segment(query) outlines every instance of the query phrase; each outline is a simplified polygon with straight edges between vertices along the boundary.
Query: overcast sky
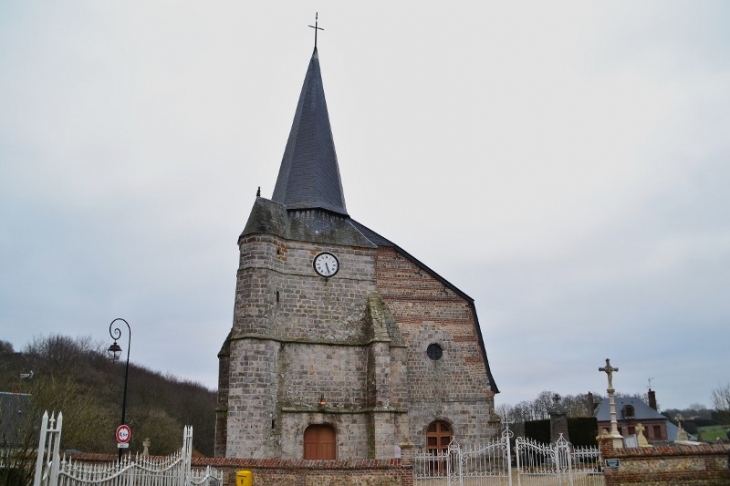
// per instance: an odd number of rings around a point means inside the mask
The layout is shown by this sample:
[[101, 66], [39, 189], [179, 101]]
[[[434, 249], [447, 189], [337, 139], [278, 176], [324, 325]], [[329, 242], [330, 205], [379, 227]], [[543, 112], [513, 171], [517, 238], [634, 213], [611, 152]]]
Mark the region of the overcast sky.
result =
[[132, 325], [131, 361], [216, 388], [217, 353], [232, 325], [238, 237], [245, 224], [258, 186], [270, 199], [313, 45], [312, 23], [318, 10], [320, 61], [348, 210], [352, 217], [397, 243], [475, 299], [492, 371], [501, 391], [496, 404], [533, 400], [543, 389], [565, 394], [606, 391], [606, 377], [597, 371], [607, 357], [620, 369], [613, 381], [618, 392], [643, 393], [650, 379], [663, 409], [710, 402], [710, 390], [730, 380], [730, 193], [730, 3], [723, 1], [501, 2], [343, 1], [189, 2], [177, 1], [0, 2], [0, 337], [21, 350], [34, 338], [57, 333], [111, 343], [107, 325], [118, 316]]

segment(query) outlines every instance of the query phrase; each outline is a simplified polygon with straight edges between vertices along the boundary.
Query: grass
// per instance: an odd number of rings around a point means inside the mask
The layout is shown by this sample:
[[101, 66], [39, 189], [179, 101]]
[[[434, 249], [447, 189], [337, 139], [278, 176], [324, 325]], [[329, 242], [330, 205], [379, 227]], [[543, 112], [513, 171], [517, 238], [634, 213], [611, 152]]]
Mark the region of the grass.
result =
[[699, 427], [698, 430], [699, 435], [698, 439], [704, 442], [716, 443], [718, 437], [724, 441], [728, 441], [728, 437], [726, 433], [727, 430], [730, 429], [730, 425], [716, 425], [714, 426], [709, 426]]

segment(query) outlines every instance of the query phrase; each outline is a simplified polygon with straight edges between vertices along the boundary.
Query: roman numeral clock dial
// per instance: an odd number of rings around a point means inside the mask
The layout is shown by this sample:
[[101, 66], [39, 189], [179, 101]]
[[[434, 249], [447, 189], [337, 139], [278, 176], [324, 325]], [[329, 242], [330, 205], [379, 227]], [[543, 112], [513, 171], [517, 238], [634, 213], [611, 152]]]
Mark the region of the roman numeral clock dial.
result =
[[320, 275], [326, 278], [331, 277], [336, 274], [339, 269], [339, 262], [333, 254], [324, 252], [317, 255], [314, 260], [313, 263], [314, 270]]

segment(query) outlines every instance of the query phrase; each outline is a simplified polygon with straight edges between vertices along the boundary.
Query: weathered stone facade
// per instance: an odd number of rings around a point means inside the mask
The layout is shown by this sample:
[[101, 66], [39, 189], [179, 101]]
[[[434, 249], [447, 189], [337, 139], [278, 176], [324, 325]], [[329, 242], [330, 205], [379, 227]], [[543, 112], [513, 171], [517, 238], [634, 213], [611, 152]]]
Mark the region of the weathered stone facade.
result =
[[[312, 58], [272, 201], [258, 197], [238, 243], [240, 252], [232, 328], [219, 354], [219, 392], [216, 431], [216, 455], [234, 458], [258, 458], [303, 459], [305, 447], [305, 429], [314, 424], [325, 424], [335, 432], [337, 459], [388, 459], [398, 455], [399, 445], [425, 447], [427, 427], [436, 421], [447, 424], [456, 440], [474, 442], [489, 438], [497, 432], [498, 419], [494, 413], [493, 395], [498, 391], [491, 376], [473, 300], [395, 244], [351, 219], [345, 210], [336, 158], [331, 141], [316, 53]], [[337, 269], [333, 275], [318, 275], [313, 263], [316, 256], [326, 252], [336, 257]], [[317, 141], [299, 146], [311, 136]]]
[[[494, 398], [472, 301], [420, 263], [395, 246], [359, 247], [290, 240], [271, 234], [254, 234], [241, 236], [233, 328], [220, 354], [220, 369], [217, 454], [235, 457], [301, 459], [304, 431], [308, 425], [328, 423], [336, 428], [338, 458], [390, 458], [398, 444], [409, 441], [423, 448], [427, 426], [437, 419], [449, 424], [458, 440], [476, 442], [495, 434]], [[330, 279], [316, 275], [311, 262], [320, 252], [331, 252], [340, 262], [340, 271]], [[441, 346], [443, 357], [431, 360], [425, 351], [432, 342]], [[257, 205], [271, 206], [271, 201], [259, 199]]]

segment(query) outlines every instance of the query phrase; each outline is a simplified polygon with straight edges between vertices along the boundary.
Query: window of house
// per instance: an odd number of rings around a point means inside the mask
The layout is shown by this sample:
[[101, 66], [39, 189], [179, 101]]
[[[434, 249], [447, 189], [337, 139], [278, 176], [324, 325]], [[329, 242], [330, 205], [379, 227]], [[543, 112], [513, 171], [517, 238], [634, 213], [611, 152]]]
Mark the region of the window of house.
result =
[[336, 459], [336, 431], [331, 425], [323, 424], [315, 424], [309, 426], [304, 433], [304, 459], [313, 460], [325, 460]]
[[659, 425], [655, 425], [651, 428], [653, 428], [653, 439], [656, 440], [661, 440], [663, 439], [662, 432], [662, 427]]
[[635, 412], [634, 407], [630, 405], [627, 405], [623, 407], [622, 412], [622, 416], [626, 418], [634, 418], [635, 416]]

